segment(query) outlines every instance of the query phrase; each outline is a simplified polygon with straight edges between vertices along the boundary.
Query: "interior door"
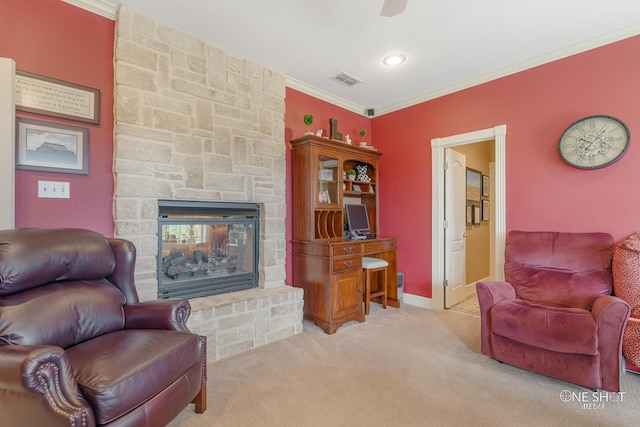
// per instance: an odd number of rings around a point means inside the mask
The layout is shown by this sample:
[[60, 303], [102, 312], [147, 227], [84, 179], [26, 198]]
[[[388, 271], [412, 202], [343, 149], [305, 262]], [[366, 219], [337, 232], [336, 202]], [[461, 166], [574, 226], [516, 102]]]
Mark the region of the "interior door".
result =
[[445, 151], [445, 161], [447, 166], [445, 170], [445, 220], [447, 224], [445, 230], [445, 266], [444, 270], [446, 283], [445, 288], [445, 308], [449, 308], [463, 300], [466, 296], [466, 195], [466, 156], [448, 147]]

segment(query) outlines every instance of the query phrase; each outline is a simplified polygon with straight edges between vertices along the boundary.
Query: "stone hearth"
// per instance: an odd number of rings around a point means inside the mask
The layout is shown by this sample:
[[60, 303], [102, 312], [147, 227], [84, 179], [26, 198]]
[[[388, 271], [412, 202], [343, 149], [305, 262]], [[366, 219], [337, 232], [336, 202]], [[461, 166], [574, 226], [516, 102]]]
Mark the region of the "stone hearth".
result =
[[188, 325], [194, 331], [208, 336], [210, 361], [301, 332], [302, 328], [302, 296], [299, 290], [285, 286], [285, 152], [284, 129], [285, 94], [284, 75], [261, 65], [233, 55], [218, 47], [164, 25], [125, 6], [120, 6], [116, 23], [115, 72], [114, 201], [115, 235], [133, 241], [138, 251], [135, 278], [141, 300], [156, 299], [157, 285], [156, 274], [158, 199], [175, 199], [213, 201], [236, 201], [260, 203], [263, 207], [260, 220], [259, 289], [191, 300], [193, 311]]

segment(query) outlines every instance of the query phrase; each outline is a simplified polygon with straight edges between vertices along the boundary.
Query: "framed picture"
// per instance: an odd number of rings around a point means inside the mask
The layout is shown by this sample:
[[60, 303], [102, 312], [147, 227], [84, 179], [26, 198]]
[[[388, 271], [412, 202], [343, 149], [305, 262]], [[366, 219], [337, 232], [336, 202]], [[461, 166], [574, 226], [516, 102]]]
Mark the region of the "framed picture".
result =
[[318, 202], [321, 204], [330, 204], [331, 202], [330, 196], [328, 190], [320, 190], [319, 193], [318, 198]]
[[470, 225], [473, 223], [472, 214], [472, 206], [470, 205], [469, 204], [466, 208], [466, 224]]
[[490, 180], [488, 176], [484, 175], [482, 175], [482, 196], [488, 197], [490, 194]]
[[481, 198], [481, 186], [482, 176], [481, 172], [473, 169], [467, 168], [466, 171], [466, 199], [468, 200], [480, 202]]
[[485, 221], [489, 221], [490, 219], [490, 201], [488, 200], [483, 200], [482, 203], [482, 220]]
[[90, 123], [99, 125], [100, 117], [100, 91], [97, 89], [57, 79], [20, 70], [16, 70], [15, 96], [17, 110]]
[[319, 176], [320, 180], [327, 181], [333, 181], [334, 179], [334, 171], [331, 169], [320, 169], [319, 174]]
[[361, 189], [360, 185], [356, 184], [353, 184], [353, 191], [360, 192], [361, 190]]
[[474, 203], [473, 208], [473, 224], [475, 225], [479, 225], [481, 222], [481, 209], [480, 205], [475, 205]]
[[89, 132], [87, 128], [78, 127], [23, 118], [16, 118], [16, 169], [89, 175]]

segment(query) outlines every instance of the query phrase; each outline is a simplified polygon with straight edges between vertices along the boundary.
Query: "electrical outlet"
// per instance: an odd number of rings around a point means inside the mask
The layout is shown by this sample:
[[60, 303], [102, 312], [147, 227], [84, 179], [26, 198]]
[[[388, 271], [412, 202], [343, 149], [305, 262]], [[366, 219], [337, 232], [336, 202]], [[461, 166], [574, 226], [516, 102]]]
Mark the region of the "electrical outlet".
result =
[[38, 198], [70, 198], [70, 182], [45, 181], [38, 180]]

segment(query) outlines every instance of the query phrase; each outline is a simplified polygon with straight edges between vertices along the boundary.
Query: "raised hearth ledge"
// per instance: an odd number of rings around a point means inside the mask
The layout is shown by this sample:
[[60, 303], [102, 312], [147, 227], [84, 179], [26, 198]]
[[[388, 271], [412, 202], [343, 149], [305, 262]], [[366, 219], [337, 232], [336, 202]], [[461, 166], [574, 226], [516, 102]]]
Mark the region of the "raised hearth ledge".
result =
[[289, 286], [278, 286], [280, 287], [265, 289], [259, 288], [193, 299], [190, 300], [192, 311], [187, 325], [193, 333], [207, 336], [207, 355], [208, 363], [301, 333], [303, 329], [303, 289]]

